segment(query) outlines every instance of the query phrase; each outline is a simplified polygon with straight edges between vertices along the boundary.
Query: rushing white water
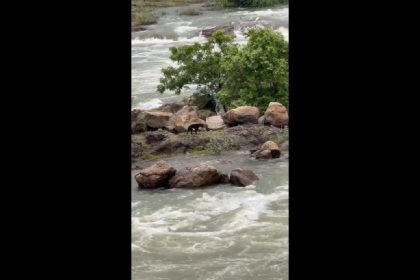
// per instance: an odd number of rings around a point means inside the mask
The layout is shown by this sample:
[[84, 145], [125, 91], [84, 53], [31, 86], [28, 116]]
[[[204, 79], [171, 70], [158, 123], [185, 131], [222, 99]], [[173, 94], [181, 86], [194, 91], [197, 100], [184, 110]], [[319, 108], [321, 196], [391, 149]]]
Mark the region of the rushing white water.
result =
[[[169, 66], [173, 64], [169, 58], [170, 53], [169, 48], [173, 46], [179, 46], [189, 44], [196, 42], [203, 42], [207, 39], [199, 34], [203, 28], [229, 24], [239, 27], [251, 24], [255, 26], [265, 26], [270, 27], [284, 35], [286, 40], [288, 40], [288, 6], [280, 6], [275, 8], [255, 9], [244, 9], [240, 8], [211, 11], [204, 10], [202, 14], [198, 16], [179, 16], [175, 8], [167, 8], [166, 15], [160, 18], [158, 23], [153, 25], [148, 26], [146, 31], [133, 32], [132, 37], [132, 108], [141, 108], [145, 110], [156, 108], [157, 98], [163, 103], [167, 103], [177, 101], [193, 93], [193, 89], [185, 90], [179, 97], [172, 92], [166, 92], [162, 94], [157, 93], [156, 88], [162, 75], [161, 68]], [[246, 39], [243, 33], [246, 28], [236, 28], [235, 33], [237, 43], [242, 44], [246, 43]]]
[[[246, 152], [236, 152], [216, 156], [199, 157], [193, 156], [179, 157], [165, 160], [177, 169], [187, 166], [194, 166], [200, 163], [207, 163], [226, 173], [235, 168], [251, 169], [261, 179], [254, 185], [243, 187], [234, 187], [230, 185], [220, 185], [199, 189], [138, 190], [134, 177], [138, 170], [132, 170], [132, 280], [166, 279], [175, 280], [219, 280], [224, 279], [245, 280], [264, 279], [288, 280], [288, 160], [279, 159], [262, 162], [250, 159]], [[166, 92], [161, 95], [156, 92], [162, 68], [173, 64], [169, 58], [169, 47], [202, 42], [206, 40], [200, 33], [203, 28], [226, 24], [262, 26], [268, 26], [281, 33], [288, 39], [288, 5], [267, 9], [233, 9], [213, 11], [205, 11], [199, 16], [179, 16], [175, 9], [168, 8], [157, 24], [149, 26], [147, 31], [135, 32], [132, 36], [132, 107], [147, 110], [159, 107], [165, 103], [176, 101], [192, 93], [194, 88], [183, 92], [181, 96]], [[236, 43], [243, 44], [247, 42], [242, 29], [238, 27], [235, 31]], [[154, 162], [140, 162], [142, 168], [149, 166]]]
[[[165, 160], [177, 169], [202, 163], [207, 163], [226, 173], [237, 167], [253, 170], [260, 179], [256, 184], [245, 187], [234, 187], [230, 185], [220, 185], [199, 189], [172, 189], [139, 191], [133, 178], [132, 226], [132, 279], [288, 279], [288, 162], [282, 159], [263, 162], [249, 159], [245, 152], [233, 152], [221, 156], [193, 157], [189, 156], [174, 158]], [[142, 165], [147, 166], [153, 164], [145, 161]], [[133, 177], [138, 172], [133, 169]]]

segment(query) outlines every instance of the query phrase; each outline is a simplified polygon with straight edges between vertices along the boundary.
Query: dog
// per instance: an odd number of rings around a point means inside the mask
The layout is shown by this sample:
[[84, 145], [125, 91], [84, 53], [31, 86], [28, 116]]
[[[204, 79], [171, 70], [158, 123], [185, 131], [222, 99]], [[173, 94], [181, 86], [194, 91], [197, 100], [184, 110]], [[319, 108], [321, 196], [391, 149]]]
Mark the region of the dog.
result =
[[195, 133], [196, 135], [197, 133], [200, 128], [207, 129], [205, 130], [209, 131], [208, 127], [206, 127], [208, 126], [200, 123], [194, 123], [196, 124], [192, 124], [188, 126], [187, 130], [187, 134], [191, 132], [192, 135], [194, 131]]

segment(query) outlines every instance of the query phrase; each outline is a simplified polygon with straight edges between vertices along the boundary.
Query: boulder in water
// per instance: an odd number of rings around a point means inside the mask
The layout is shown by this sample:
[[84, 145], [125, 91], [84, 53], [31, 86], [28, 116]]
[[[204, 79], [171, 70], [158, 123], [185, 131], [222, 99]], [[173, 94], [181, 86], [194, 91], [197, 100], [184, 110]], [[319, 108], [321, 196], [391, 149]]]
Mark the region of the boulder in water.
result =
[[141, 26], [133, 26], [131, 30], [133, 32], [143, 31], [147, 30], [145, 27]]
[[232, 25], [225, 25], [223, 26], [218, 26], [211, 28], [206, 28], [202, 30], [202, 35], [206, 37], [209, 37], [213, 35], [213, 33], [214, 33], [219, 30], [223, 30], [225, 34], [228, 34], [233, 35], [234, 33], [234, 26]]
[[160, 161], [155, 164], [147, 168], [142, 170], [136, 175], [135, 174], [135, 179], [138, 184], [139, 188], [151, 188], [164, 187], [168, 186], [168, 182], [171, 177], [175, 175], [176, 171], [174, 168], [164, 161]]
[[258, 150], [254, 151], [253, 152], [251, 156], [252, 156], [258, 159], [262, 159], [279, 158], [281, 154], [280, 150], [278, 146], [275, 142], [271, 141], [267, 141], [262, 145], [261, 146]]
[[286, 125], [288, 125], [288, 121], [289, 119], [287, 110], [285, 106], [280, 103], [276, 102], [270, 102], [270, 103], [267, 108], [264, 115], [264, 123], [270, 125], [283, 128]]
[[186, 167], [177, 171], [175, 175], [170, 179], [169, 183], [171, 187], [176, 188], [195, 188], [207, 186], [219, 183], [223, 177], [221, 173], [220, 173], [212, 166], [206, 164], [202, 164], [194, 167]]
[[255, 182], [259, 180], [259, 177], [251, 170], [245, 170], [238, 168], [233, 170], [232, 170], [230, 174], [230, 181], [232, 185], [241, 186], [246, 186], [254, 184]]

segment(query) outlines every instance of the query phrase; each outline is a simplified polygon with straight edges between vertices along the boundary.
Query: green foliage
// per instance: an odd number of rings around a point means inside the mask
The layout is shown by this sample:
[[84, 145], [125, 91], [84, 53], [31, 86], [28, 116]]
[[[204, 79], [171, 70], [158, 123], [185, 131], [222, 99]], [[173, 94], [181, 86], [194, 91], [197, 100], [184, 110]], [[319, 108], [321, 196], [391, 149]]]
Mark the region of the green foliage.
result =
[[222, 66], [222, 70], [226, 76], [223, 89], [218, 94], [219, 101], [223, 104], [229, 107], [235, 107], [243, 105], [252, 105], [264, 110], [271, 101], [277, 101], [287, 106], [288, 102], [288, 44], [281, 35], [267, 28], [263, 29], [252, 29], [248, 31], [246, 35], [249, 39], [248, 43], [235, 54], [229, 57]]
[[237, 51], [237, 47], [232, 43], [234, 36], [226, 35], [222, 30], [216, 32], [209, 38], [207, 42], [202, 44], [198, 43], [191, 45], [170, 48], [171, 54], [170, 59], [177, 63], [178, 67], [168, 67], [162, 69], [163, 76], [160, 80], [160, 83], [157, 88], [161, 94], [166, 90], [173, 90], [176, 94], [180, 94], [183, 88], [188, 88], [188, 85], [195, 84], [198, 86], [197, 91], [202, 94], [208, 94], [212, 96], [222, 89], [225, 76], [221, 69], [222, 62], [226, 56]]
[[244, 105], [258, 106], [261, 110], [265, 110], [269, 102], [277, 101], [288, 107], [288, 79], [289, 75], [288, 62], [288, 44], [281, 35], [268, 28], [252, 29], [245, 33], [249, 40], [245, 46], [239, 47], [233, 43], [233, 36], [225, 35], [222, 30], [216, 32], [205, 43], [171, 48], [171, 60], [177, 63], [177, 66], [162, 69], [163, 76], [157, 89], [161, 94], [166, 90], [173, 90], [176, 94], [180, 94], [183, 88], [187, 88], [191, 84], [198, 85], [196, 96], [201, 95], [215, 99], [223, 105], [232, 108]]

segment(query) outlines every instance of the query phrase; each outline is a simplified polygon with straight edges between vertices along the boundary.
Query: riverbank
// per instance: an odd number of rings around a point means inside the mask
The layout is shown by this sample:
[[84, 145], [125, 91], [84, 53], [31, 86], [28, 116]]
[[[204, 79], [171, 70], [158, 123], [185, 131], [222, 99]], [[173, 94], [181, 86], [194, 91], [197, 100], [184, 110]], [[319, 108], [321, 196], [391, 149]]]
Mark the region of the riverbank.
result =
[[[285, 126], [288, 122], [287, 109], [279, 103], [272, 101], [264, 112], [260, 112], [256, 107], [248, 106], [241, 106], [231, 110], [220, 116], [202, 116], [198, 107], [180, 104], [167, 104], [158, 109], [146, 112], [139, 110], [132, 110], [132, 147], [131, 152], [133, 166], [138, 165], [140, 161], [164, 159], [182, 155], [219, 155], [227, 151], [247, 151], [251, 155], [250, 151], [257, 151], [266, 141], [271, 141], [280, 148], [280, 152], [288, 150], [288, 130]], [[201, 130], [193, 131], [188, 131], [191, 124], [201, 126]], [[267, 154], [261, 157], [270, 158]]]

